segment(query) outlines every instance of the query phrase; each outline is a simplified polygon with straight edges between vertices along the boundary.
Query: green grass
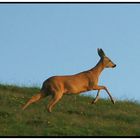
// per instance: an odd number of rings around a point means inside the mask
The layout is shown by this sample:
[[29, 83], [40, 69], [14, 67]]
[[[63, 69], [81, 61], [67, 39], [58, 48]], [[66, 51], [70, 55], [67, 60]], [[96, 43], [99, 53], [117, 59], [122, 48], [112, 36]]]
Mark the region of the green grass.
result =
[[114, 106], [109, 100], [102, 100], [104, 99], [99, 100], [97, 104], [95, 105], [90, 104], [93, 98], [83, 96], [75, 95], [63, 96], [62, 100], [55, 106], [52, 113], [47, 113], [46, 106], [50, 98], [43, 99], [43, 100], [30, 106], [24, 111], [21, 110], [21, 106], [33, 95], [39, 91], [39, 89], [35, 87], [29, 87], [31, 88], [14, 86], [4, 85], [0, 85], [0, 136], [140, 136], [140, 104], [130, 101], [117, 101]]

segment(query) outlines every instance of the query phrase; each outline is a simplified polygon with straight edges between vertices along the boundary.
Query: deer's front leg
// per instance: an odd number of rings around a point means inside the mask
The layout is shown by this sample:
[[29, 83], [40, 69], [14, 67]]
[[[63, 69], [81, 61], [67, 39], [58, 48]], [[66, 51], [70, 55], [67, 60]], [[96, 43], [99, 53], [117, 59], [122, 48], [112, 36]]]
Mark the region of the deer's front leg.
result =
[[[97, 91], [104, 89], [106, 91], [110, 98], [113, 104], [115, 104], [115, 102], [107, 88], [104, 86], [95, 86], [94, 85], [93, 90], [99, 90]], [[97, 94], [97, 96], [98, 96], [98, 95]], [[95, 98], [95, 100], [96, 100], [96, 99]]]
[[94, 104], [98, 101], [99, 97], [100, 90], [98, 90], [96, 97], [92, 102], [92, 104]]

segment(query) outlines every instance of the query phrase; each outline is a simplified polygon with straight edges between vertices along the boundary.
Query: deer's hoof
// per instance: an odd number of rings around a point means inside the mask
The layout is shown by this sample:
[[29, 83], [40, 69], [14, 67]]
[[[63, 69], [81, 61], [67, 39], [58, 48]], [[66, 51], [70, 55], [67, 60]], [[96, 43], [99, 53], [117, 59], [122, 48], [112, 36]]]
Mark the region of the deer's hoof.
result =
[[112, 103], [115, 104], [115, 102], [116, 101], [112, 100]]
[[95, 104], [97, 102], [93, 101], [92, 100], [91, 104]]
[[47, 108], [47, 111], [50, 113], [53, 111], [49, 108]]
[[50, 110], [46, 110], [50, 113], [53, 111]]

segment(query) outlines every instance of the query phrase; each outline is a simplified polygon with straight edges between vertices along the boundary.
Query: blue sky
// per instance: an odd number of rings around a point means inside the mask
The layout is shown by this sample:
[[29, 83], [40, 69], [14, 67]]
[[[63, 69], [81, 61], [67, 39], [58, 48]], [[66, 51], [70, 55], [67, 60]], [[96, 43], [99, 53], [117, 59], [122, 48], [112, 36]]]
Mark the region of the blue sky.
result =
[[[0, 4], [0, 63], [1, 67], [0, 72], [0, 83], [23, 85], [28, 86], [37, 86], [41, 87], [42, 82], [49, 77], [55, 75], [63, 75], [74, 74], [94, 67], [99, 60], [99, 57], [97, 53], [97, 48], [102, 48], [106, 54], [118, 66], [114, 69], [105, 69], [101, 75], [99, 82], [99, 85], [106, 85], [115, 99], [127, 99], [140, 101], [140, 95], [139, 91], [140, 81], [140, 10], [140, 4]], [[108, 97], [106, 93], [102, 91], [100, 97]], [[95, 95], [95, 90], [89, 93]]]

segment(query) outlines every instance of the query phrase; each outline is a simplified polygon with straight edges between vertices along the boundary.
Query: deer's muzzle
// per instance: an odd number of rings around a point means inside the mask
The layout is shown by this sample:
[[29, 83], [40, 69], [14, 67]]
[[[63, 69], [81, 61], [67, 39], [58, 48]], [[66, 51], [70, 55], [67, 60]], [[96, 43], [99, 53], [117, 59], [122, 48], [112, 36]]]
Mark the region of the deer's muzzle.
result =
[[115, 65], [114, 63], [113, 68], [116, 67], [116, 63]]

